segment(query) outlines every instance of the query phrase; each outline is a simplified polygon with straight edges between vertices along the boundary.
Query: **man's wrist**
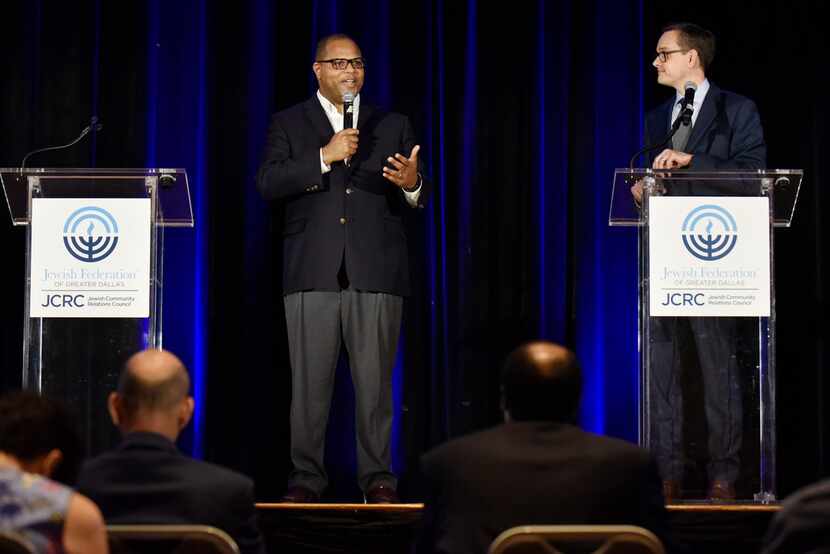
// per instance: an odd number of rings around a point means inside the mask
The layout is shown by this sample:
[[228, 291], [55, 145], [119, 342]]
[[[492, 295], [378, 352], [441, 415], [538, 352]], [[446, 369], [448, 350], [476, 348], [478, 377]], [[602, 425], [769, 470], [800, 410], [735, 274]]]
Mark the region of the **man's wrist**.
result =
[[403, 190], [406, 192], [410, 193], [414, 193], [416, 192], [421, 188], [423, 179], [420, 173], [421, 172], [419, 172], [416, 177], [416, 181], [413, 187], [412, 188], [408, 188], [404, 187]]
[[321, 148], [319, 154], [320, 160], [321, 174], [329, 173], [327, 172], [331, 171], [331, 169], [330, 165], [326, 163], [324, 157], [323, 152], [323, 148]]

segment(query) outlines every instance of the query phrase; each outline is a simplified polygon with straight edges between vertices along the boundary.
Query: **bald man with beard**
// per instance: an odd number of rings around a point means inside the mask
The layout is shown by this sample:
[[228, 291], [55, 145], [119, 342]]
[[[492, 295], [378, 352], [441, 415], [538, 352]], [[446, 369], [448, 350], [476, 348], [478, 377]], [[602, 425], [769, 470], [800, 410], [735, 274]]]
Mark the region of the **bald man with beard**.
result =
[[189, 395], [190, 381], [185, 365], [174, 355], [162, 350], [147, 350], [136, 354], [127, 361], [121, 375], [117, 392], [111, 393], [108, 400], [110, 416], [124, 438], [115, 450], [88, 461], [82, 468], [77, 488], [98, 504], [108, 524], [197, 524], [210, 525], [226, 531], [236, 542], [242, 553], [265, 554], [264, 546], [256, 521], [252, 480], [239, 473], [186, 456], [177, 450], [175, 441], [191, 419], [194, 409], [194, 399]]

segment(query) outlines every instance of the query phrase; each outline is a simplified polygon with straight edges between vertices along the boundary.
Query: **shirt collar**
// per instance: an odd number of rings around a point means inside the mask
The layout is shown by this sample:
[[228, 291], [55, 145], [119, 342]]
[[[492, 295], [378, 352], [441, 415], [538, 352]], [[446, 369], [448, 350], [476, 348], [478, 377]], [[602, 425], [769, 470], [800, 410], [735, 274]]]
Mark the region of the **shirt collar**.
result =
[[146, 431], [136, 431], [126, 434], [123, 438], [118, 448], [121, 450], [138, 448], [139, 449], [149, 448], [163, 450], [171, 452], [178, 452], [176, 445], [166, 437], [158, 433]]
[[[322, 94], [318, 88], [316, 95], [319, 101], [324, 110], [328, 114], [342, 116], [342, 114], [338, 111], [336, 106], [326, 98]], [[360, 94], [357, 94], [354, 99], [353, 105], [355, 110], [359, 109], [360, 101]]]
[[[705, 78], [699, 85], [696, 90], [693, 103], [695, 107], [699, 107], [702, 103], [706, 96], [710, 87], [709, 81]], [[684, 94], [677, 92], [676, 96], [675, 107], [678, 102], [684, 98]]]

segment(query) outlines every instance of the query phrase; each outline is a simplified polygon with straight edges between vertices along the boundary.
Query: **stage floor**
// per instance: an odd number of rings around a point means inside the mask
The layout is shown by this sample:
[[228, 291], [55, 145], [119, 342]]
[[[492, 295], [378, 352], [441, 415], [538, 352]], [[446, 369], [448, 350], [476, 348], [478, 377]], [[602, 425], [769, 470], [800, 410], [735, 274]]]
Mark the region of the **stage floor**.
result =
[[[289, 552], [293, 554], [309, 554], [313, 553], [410, 554], [419, 526], [423, 505], [418, 503], [386, 505], [320, 503], [305, 504], [258, 503], [257, 508], [261, 527], [270, 553]], [[737, 504], [733, 505], [679, 504], [668, 506], [670, 525], [675, 538], [681, 544], [687, 546], [689, 552], [707, 552], [757, 553], [770, 519], [778, 509], [778, 505]]]

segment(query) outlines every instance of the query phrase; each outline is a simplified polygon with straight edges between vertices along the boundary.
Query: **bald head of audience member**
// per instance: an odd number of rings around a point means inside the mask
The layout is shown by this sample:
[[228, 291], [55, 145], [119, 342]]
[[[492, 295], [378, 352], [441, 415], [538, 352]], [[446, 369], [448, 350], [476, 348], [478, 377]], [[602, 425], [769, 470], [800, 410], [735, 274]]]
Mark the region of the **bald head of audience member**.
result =
[[174, 441], [192, 417], [194, 406], [193, 398], [189, 395], [190, 381], [186, 368], [179, 358], [167, 351], [152, 349], [137, 353], [127, 360], [121, 374], [117, 392], [111, 393], [108, 401], [110, 414], [114, 423], [124, 435], [135, 432], [151, 432], [160, 434]]
[[512, 352], [507, 358], [502, 375], [502, 401], [507, 419], [515, 421], [550, 421], [568, 423], [575, 423], [580, 400], [582, 384], [581, 371], [574, 353], [559, 345], [550, 342], [538, 341], [524, 344]]

